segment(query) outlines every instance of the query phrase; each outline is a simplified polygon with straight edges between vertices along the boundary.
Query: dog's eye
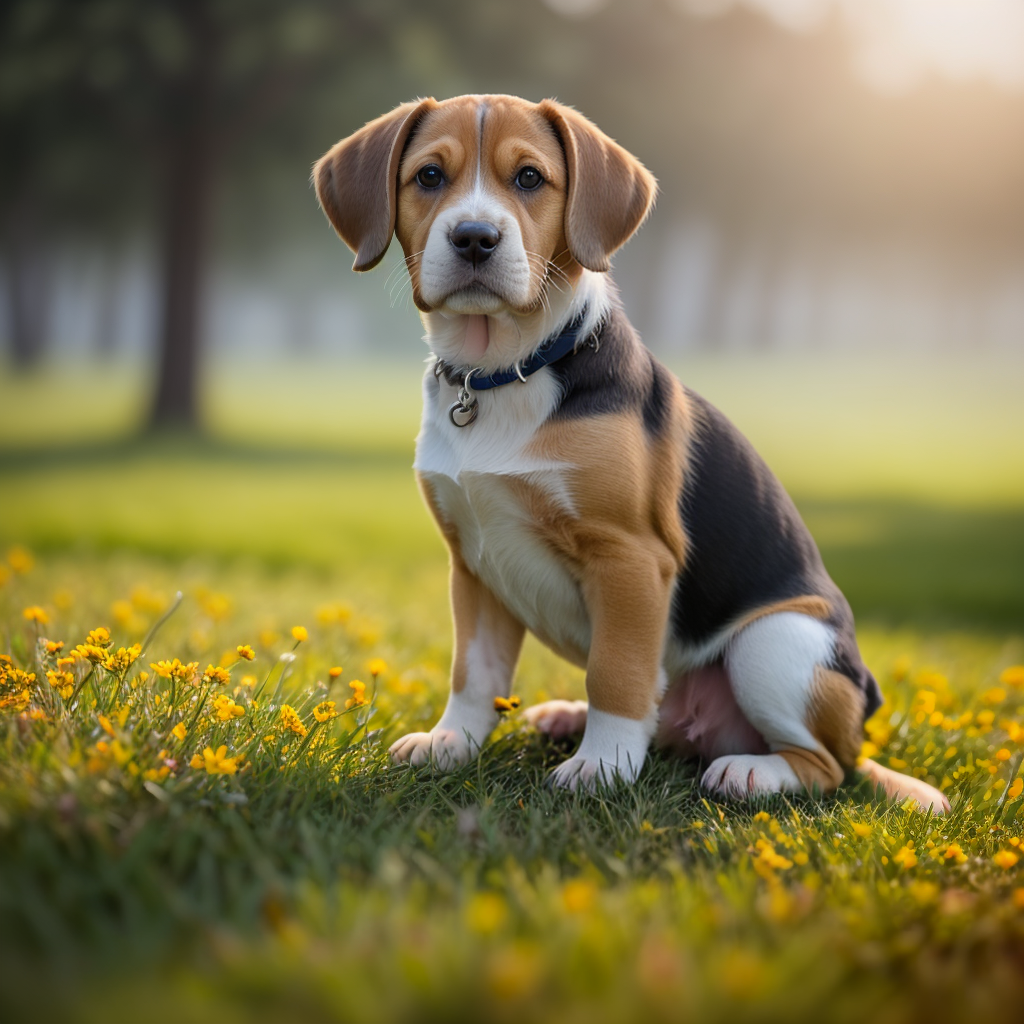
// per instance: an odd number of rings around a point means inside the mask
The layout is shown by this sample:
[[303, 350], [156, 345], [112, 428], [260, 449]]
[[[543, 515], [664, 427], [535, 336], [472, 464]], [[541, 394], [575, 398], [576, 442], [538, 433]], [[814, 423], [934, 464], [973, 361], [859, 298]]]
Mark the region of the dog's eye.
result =
[[417, 182], [422, 186], [429, 189], [435, 189], [443, 183], [444, 179], [443, 173], [437, 165], [431, 164], [425, 166], [417, 173], [416, 178]]
[[541, 174], [536, 168], [527, 166], [521, 169], [518, 173], [515, 180], [517, 185], [524, 190], [534, 190], [542, 183], [543, 179]]

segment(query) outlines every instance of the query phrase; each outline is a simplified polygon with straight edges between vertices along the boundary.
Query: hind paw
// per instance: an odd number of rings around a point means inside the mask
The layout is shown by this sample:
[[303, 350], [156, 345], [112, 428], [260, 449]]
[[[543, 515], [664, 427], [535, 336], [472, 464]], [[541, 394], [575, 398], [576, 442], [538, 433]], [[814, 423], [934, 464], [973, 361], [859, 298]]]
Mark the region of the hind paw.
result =
[[588, 704], [584, 701], [551, 700], [528, 708], [523, 712], [523, 718], [532, 726], [555, 739], [561, 738], [582, 733], [586, 727]]

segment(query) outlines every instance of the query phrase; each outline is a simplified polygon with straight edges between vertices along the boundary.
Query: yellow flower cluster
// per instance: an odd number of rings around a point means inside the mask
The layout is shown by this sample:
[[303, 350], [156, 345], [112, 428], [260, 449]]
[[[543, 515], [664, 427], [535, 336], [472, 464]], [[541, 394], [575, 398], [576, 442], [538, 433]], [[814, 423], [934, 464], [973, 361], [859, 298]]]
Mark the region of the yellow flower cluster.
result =
[[290, 731], [300, 737], [306, 737], [308, 730], [297, 713], [290, 705], [285, 704], [281, 707], [280, 712], [281, 728], [286, 731]]
[[123, 673], [137, 660], [141, 653], [141, 644], [137, 643], [128, 648], [120, 647], [115, 651], [106, 655], [102, 662], [103, 668], [113, 673]]
[[45, 610], [39, 606], [28, 606], [23, 611], [23, 615], [24, 619], [37, 625], [47, 625], [49, 622], [49, 617]]
[[244, 716], [245, 712], [245, 707], [235, 703], [231, 697], [226, 695], [220, 695], [214, 699], [214, 717], [220, 721], [229, 721]]
[[345, 708], [350, 709], [364, 705], [368, 702], [367, 701], [365, 694], [366, 684], [357, 679], [353, 679], [348, 685], [353, 694], [345, 701]]
[[207, 746], [201, 754], [194, 755], [190, 761], [190, 766], [195, 769], [204, 769], [209, 775], [218, 775], [222, 774], [233, 775], [239, 770], [237, 757], [227, 757], [227, 745], [221, 745], [215, 750]]
[[47, 672], [47, 678], [50, 684], [60, 695], [65, 700], [70, 699], [73, 694], [75, 686], [75, 682], [73, 673], [69, 671], [57, 671], [51, 670]]
[[502, 714], [507, 713], [516, 709], [521, 705], [521, 699], [517, 696], [513, 696], [506, 698], [500, 696], [495, 698], [493, 703], [495, 710]]
[[314, 717], [318, 723], [322, 723], [337, 717], [336, 705], [335, 701], [330, 700], [326, 700], [314, 707], [313, 712]]
[[171, 660], [162, 660], [151, 664], [150, 666], [158, 676], [166, 679], [184, 682], [192, 682], [198, 669], [198, 662], [182, 663], [179, 659], [175, 658]]
[[229, 672], [225, 669], [219, 666], [215, 666], [211, 664], [207, 666], [202, 678], [204, 685], [227, 685], [231, 682]]

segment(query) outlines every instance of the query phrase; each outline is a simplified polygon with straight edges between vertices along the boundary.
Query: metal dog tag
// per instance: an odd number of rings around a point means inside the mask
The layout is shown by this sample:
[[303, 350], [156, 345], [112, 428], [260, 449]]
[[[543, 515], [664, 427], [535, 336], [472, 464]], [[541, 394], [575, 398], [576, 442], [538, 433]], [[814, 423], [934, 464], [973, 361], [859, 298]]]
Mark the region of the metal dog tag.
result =
[[457, 401], [452, 404], [448, 411], [450, 420], [454, 426], [461, 428], [470, 425], [477, 417], [479, 410], [477, 398], [470, 390], [469, 382], [476, 370], [472, 369], [467, 373], [460, 387]]

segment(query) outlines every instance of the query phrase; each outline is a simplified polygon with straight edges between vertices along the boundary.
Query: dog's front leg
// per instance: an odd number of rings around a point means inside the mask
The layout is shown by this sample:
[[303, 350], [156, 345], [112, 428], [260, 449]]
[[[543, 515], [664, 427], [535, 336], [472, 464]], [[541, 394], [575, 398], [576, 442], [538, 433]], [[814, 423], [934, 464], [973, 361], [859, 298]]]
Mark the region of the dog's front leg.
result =
[[441, 769], [451, 769], [475, 756], [496, 724], [495, 697], [508, 696], [525, 629], [492, 593], [466, 567], [461, 558], [453, 551], [451, 574], [451, 599], [454, 623], [455, 647], [451, 677], [451, 690], [446, 708], [440, 720], [430, 732], [409, 733], [390, 747], [391, 758], [417, 765], [432, 761]]
[[553, 784], [572, 789], [581, 786], [592, 788], [599, 781], [610, 785], [617, 777], [632, 783], [640, 772], [657, 722], [657, 703], [665, 684], [662, 656], [676, 563], [654, 543], [648, 546], [637, 544], [609, 545], [612, 550], [588, 564], [581, 584], [591, 623], [592, 637], [587, 663], [586, 686], [589, 704], [583, 740], [575, 755], [552, 772]]

